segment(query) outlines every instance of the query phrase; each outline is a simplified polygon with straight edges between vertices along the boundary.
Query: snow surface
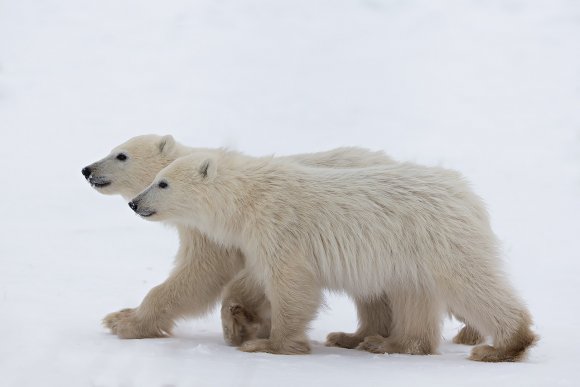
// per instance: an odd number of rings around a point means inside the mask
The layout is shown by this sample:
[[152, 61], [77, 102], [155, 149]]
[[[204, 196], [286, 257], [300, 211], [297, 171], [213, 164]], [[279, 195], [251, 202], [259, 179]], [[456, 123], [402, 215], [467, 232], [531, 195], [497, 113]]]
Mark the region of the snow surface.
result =
[[[398, 0], [158, 1], [146, 0], [16, 0], [0, 2], [0, 161], [4, 176], [0, 191], [0, 386], [275, 386], [316, 385], [577, 386], [580, 336], [580, 250], [580, 2], [573, 0], [472, 0], [458, 1]], [[99, 326], [105, 313], [137, 305], [149, 289], [167, 277], [177, 245], [175, 230], [137, 219], [121, 198], [98, 195], [83, 179], [79, 170], [128, 138], [141, 133], [171, 133], [184, 143], [201, 146], [230, 146], [252, 154], [284, 154], [323, 150], [342, 145], [356, 145], [385, 150], [398, 159], [456, 168], [466, 174], [489, 205], [495, 229], [504, 246], [506, 269], [532, 310], [542, 340], [524, 364], [482, 364], [465, 360], [470, 348], [449, 343], [458, 324], [447, 322], [440, 355], [422, 357], [380, 355], [323, 347], [324, 335], [335, 330], [354, 331], [357, 321], [350, 301], [334, 294], [312, 327], [313, 355], [293, 357], [242, 353], [224, 344], [217, 314], [180, 323], [173, 338], [121, 341]]]

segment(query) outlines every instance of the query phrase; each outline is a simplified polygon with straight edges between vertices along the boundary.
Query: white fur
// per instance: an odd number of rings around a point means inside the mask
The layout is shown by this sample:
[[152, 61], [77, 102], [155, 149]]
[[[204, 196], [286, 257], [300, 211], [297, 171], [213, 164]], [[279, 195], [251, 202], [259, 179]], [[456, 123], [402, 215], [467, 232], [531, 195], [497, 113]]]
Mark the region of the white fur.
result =
[[[323, 288], [345, 291], [355, 299], [371, 300], [388, 295], [393, 313], [392, 333], [387, 339], [372, 338], [361, 347], [372, 351], [414, 353], [433, 353], [438, 345], [442, 314], [448, 308], [459, 314], [481, 332], [493, 336], [495, 347], [482, 346], [474, 349], [472, 359], [492, 361], [518, 360], [535, 338], [529, 330], [531, 320], [527, 311], [501, 272], [496, 239], [490, 227], [486, 211], [481, 201], [457, 172], [405, 163], [357, 169], [312, 168], [287, 160], [248, 157], [234, 152], [199, 152], [177, 160], [160, 172], [150, 186], [133, 200], [139, 206], [137, 212], [143, 214], [155, 213], [148, 220], [169, 221], [195, 228], [226, 248], [240, 249], [255, 280], [262, 284], [272, 305], [272, 329], [270, 339], [248, 341], [241, 348], [245, 350], [279, 353], [303, 353], [309, 350], [305, 332], [319, 305]], [[169, 185], [164, 189], [157, 186], [162, 180]]]
[[[105, 325], [122, 338], [158, 337], [170, 333], [176, 318], [201, 314], [213, 307], [223, 290], [222, 319], [225, 339], [230, 344], [237, 345], [246, 340], [257, 337], [268, 337], [270, 332], [270, 306], [263, 289], [248, 278], [247, 272], [243, 270], [244, 258], [239, 249], [227, 249], [219, 246], [192, 227], [177, 224], [180, 241], [175, 267], [168, 279], [151, 290], [138, 308], [112, 313], [105, 318]], [[98, 191], [105, 194], [120, 194], [129, 199], [146, 187], [160, 170], [179, 157], [198, 152], [213, 153], [210, 149], [185, 147], [169, 136], [146, 135], [133, 138], [113, 149], [107, 157], [87, 167], [92, 171], [88, 179], [92, 183], [110, 183], [102, 187], [94, 185]], [[363, 341], [366, 336], [379, 334], [388, 335], [391, 323], [391, 314], [387, 295], [379, 303], [362, 299], [354, 299], [358, 309], [360, 326], [355, 334], [336, 333], [329, 335], [328, 344], [351, 348]], [[381, 152], [373, 152], [358, 148], [340, 148], [325, 152], [280, 157], [281, 160], [296, 161], [306, 165], [326, 167], [355, 167], [389, 164], [394, 162]], [[463, 338], [461, 331], [456, 338], [458, 342], [467, 343]], [[123, 154], [126, 160], [117, 160], [118, 154]], [[474, 329], [463, 328], [462, 332], [472, 332]]]

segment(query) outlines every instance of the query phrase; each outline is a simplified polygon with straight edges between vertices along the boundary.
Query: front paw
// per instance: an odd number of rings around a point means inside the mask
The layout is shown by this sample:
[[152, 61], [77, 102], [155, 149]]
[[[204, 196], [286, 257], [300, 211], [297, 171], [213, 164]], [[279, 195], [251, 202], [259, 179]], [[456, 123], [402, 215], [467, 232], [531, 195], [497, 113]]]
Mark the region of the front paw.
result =
[[268, 339], [257, 339], [244, 342], [239, 348], [241, 351], [248, 352], [262, 352], [276, 354], [285, 354], [287, 355], [304, 354], [310, 353], [311, 350], [308, 341], [300, 340], [293, 341], [289, 340], [282, 343], [278, 343]]
[[113, 334], [117, 334], [117, 326], [120, 321], [128, 318], [135, 315], [135, 309], [131, 308], [126, 308], [116, 312], [114, 312], [109, 314], [103, 318], [102, 323], [106, 328], [110, 329]]
[[123, 309], [123, 310], [109, 314], [103, 320], [103, 325], [108, 328], [121, 339], [131, 339], [152, 338], [165, 337], [170, 333], [170, 329], [163, 329], [151, 322], [146, 323], [137, 317], [136, 309]]

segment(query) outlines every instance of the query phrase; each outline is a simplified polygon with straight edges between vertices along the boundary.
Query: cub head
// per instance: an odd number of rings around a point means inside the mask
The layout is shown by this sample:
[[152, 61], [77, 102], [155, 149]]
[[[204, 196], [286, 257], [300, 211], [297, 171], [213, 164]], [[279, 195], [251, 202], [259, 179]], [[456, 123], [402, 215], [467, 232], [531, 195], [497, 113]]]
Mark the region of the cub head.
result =
[[112, 195], [119, 194], [128, 199], [132, 198], [148, 186], [155, 177], [157, 173], [178, 157], [178, 145], [172, 136], [142, 135], [133, 138], [113, 149], [108, 156], [83, 168], [82, 173], [88, 182], [100, 193]]
[[130, 208], [143, 218], [154, 221], [161, 221], [165, 220], [190, 223], [202, 221], [211, 213], [217, 214], [222, 210], [218, 204], [218, 194], [216, 178], [217, 172], [217, 160], [211, 153], [197, 152], [194, 154], [179, 158], [161, 171], [149, 186], [129, 203]]

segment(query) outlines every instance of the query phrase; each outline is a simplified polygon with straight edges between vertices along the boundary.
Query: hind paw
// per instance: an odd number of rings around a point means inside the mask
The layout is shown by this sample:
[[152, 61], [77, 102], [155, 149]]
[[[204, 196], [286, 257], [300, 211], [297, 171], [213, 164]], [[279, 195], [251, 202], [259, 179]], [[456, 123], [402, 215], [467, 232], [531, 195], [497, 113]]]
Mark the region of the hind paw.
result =
[[359, 335], [355, 334], [356, 333], [351, 334], [340, 332], [335, 332], [328, 334], [325, 345], [331, 347], [331, 346], [350, 349], [355, 348], [365, 339]]
[[477, 331], [471, 327], [466, 325], [459, 331], [457, 335], [453, 338], [453, 342], [457, 344], [470, 345], [476, 345], [485, 342], [485, 338]]
[[379, 335], [369, 336], [364, 339], [364, 341], [359, 344], [356, 349], [378, 354], [388, 353], [392, 353], [396, 352], [394, 347], [388, 338], [385, 338]]

